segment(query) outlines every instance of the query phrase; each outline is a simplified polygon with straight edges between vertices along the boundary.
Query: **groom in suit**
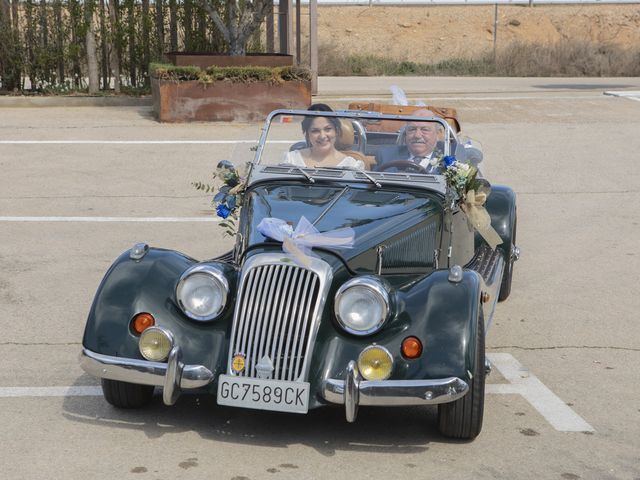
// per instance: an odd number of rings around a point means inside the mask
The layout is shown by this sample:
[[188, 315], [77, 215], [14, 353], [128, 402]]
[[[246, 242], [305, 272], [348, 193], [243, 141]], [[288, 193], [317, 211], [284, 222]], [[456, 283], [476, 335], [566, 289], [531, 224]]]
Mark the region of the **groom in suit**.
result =
[[[427, 170], [427, 173], [440, 173], [438, 166], [433, 166], [429, 163], [434, 154], [434, 149], [439, 140], [442, 140], [442, 126], [434, 122], [409, 122], [405, 128], [405, 144], [383, 147], [379, 148], [375, 156], [377, 167], [378, 169], [386, 163], [400, 160], [413, 162], [420, 165]], [[426, 117], [432, 117], [436, 115], [432, 111], [424, 109], [414, 111], [413, 116]]]

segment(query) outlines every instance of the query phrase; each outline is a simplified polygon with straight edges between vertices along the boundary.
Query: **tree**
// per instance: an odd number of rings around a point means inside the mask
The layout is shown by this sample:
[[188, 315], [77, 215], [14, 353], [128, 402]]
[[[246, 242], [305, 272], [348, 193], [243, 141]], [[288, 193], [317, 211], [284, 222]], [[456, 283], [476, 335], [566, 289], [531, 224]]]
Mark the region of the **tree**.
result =
[[17, 25], [17, 9], [12, 10], [9, 0], [0, 0], [0, 80], [3, 89], [12, 90], [19, 88], [20, 80], [20, 72], [21, 66], [17, 27], [13, 27]]
[[269, 10], [272, 0], [225, 0], [226, 13], [224, 21], [216, 9], [213, 1], [209, 0], [199, 0], [202, 6], [206, 11], [222, 35], [229, 48], [229, 53], [234, 56], [241, 56], [246, 54], [246, 46], [249, 40], [254, 33], [260, 26]]
[[120, 93], [121, 89], [120, 73], [121, 53], [121, 43], [122, 43], [119, 24], [119, 9], [118, 0], [109, 0], [108, 4], [111, 30], [112, 46], [110, 54], [110, 58], [111, 70], [113, 71], [114, 83], [114, 93]]
[[170, 20], [170, 50], [175, 52], [178, 48], [178, 44], [177, 11], [177, 5], [176, 0], [169, 0]]
[[95, 32], [94, 12], [95, 10], [95, 0], [87, 0], [85, 3], [85, 14], [86, 30], [85, 34], [86, 42], [86, 49], [88, 72], [88, 81], [89, 79], [88, 90], [89, 94], [96, 94], [99, 90], [99, 74], [96, 43]]

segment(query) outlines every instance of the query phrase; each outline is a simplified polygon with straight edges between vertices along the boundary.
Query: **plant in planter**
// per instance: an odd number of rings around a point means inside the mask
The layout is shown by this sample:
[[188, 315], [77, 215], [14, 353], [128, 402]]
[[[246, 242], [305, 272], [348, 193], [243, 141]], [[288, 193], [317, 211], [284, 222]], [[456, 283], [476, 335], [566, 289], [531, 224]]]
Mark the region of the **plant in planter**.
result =
[[306, 67], [290, 66], [272, 68], [266, 67], [209, 67], [204, 70], [195, 66], [179, 66], [163, 64], [152, 64], [150, 69], [152, 80], [152, 87], [154, 110], [159, 120], [167, 122], [198, 121], [262, 121], [270, 111], [280, 108], [306, 108], [311, 102], [311, 73]]
[[178, 65], [178, 52], [167, 55], [176, 65], [150, 65], [151, 81], [155, 113], [160, 121], [177, 122], [194, 120], [207, 121], [261, 121], [271, 111], [278, 108], [306, 108], [311, 102], [311, 75], [308, 69], [290, 65], [281, 66], [284, 60], [287, 64], [292, 60], [280, 58], [268, 67], [255, 66], [255, 57], [246, 56], [246, 44], [259, 27], [272, 6], [271, 0], [225, 0], [219, 3], [208, 0], [199, 0], [200, 6], [205, 10], [224, 39], [232, 62], [225, 61], [219, 66], [220, 58], [198, 59], [199, 67]]

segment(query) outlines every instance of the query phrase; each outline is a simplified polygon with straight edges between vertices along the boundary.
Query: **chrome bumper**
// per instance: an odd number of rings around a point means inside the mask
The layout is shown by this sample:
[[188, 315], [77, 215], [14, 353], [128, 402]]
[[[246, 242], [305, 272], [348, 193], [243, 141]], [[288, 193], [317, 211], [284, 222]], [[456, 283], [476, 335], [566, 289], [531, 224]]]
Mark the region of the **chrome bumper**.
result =
[[180, 347], [176, 346], [170, 352], [167, 363], [154, 362], [142, 360], [104, 355], [96, 353], [84, 348], [80, 355], [80, 366], [87, 373], [95, 377], [137, 384], [163, 386], [163, 400], [166, 405], [174, 405], [182, 389], [192, 389], [205, 386], [213, 381], [214, 375], [209, 369], [201, 365], [184, 365], [181, 361], [181, 352]]
[[345, 405], [346, 417], [347, 421], [354, 422], [356, 418], [358, 405], [379, 406], [396, 406], [427, 405], [451, 402], [460, 398], [466, 394], [469, 388], [466, 382], [456, 377], [431, 380], [397, 380], [369, 381], [361, 380], [355, 361], [351, 361], [347, 367], [345, 380], [328, 379], [324, 383], [322, 391], [323, 398], [330, 403]]

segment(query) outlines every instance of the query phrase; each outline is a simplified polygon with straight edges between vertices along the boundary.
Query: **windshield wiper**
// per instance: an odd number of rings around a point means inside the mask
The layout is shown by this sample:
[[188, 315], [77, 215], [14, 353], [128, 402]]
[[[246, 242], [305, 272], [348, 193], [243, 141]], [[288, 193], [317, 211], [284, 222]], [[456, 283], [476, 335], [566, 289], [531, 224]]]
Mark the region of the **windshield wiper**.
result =
[[382, 186], [379, 182], [372, 177], [362, 169], [357, 169], [358, 173], [359, 172], [371, 182], [377, 187], [375, 188], [381, 188]]
[[289, 165], [290, 168], [294, 169], [303, 175], [311, 184], [315, 183], [315, 179], [306, 172], [301, 168], [295, 165]]

